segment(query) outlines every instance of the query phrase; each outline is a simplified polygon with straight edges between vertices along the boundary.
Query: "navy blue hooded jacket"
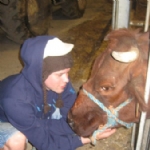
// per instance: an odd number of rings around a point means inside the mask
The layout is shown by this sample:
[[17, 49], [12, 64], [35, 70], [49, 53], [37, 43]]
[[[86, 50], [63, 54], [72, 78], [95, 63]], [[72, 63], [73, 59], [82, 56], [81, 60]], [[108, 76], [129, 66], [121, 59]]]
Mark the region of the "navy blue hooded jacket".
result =
[[39, 36], [37, 37], [28, 39], [24, 43], [21, 49], [21, 56], [24, 66], [20, 74], [13, 75], [8, 77], [0, 82], [0, 120], [6, 122], [10, 122], [13, 126], [26, 135], [27, 139], [39, 150], [73, 150], [82, 145], [80, 138], [73, 132], [67, 123], [67, 115], [68, 111], [74, 103], [76, 96], [76, 94], [70, 82], [67, 85], [62, 95], [62, 99], [65, 107], [60, 108], [60, 116], [62, 117], [53, 116], [56, 112], [55, 102], [58, 98], [58, 94], [52, 91], [47, 91], [47, 101], [51, 108], [49, 112], [44, 115], [43, 110], [43, 98], [42, 75], [42, 68], [44, 49], [48, 40], [55, 38], [51, 36]]

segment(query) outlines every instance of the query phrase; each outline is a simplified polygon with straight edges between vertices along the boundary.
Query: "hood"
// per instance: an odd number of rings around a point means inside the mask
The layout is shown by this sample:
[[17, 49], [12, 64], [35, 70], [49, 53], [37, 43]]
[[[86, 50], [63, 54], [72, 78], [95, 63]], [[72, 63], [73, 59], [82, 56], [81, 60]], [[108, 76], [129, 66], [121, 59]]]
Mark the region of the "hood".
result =
[[54, 38], [56, 37], [46, 35], [44, 36], [39, 36], [32, 38], [27, 39], [24, 43], [21, 49], [21, 58], [23, 62], [24, 66], [22, 72], [21, 72], [25, 79], [29, 82], [36, 92], [38, 94], [36, 95], [41, 94], [42, 91], [41, 91], [43, 87], [42, 86], [42, 67], [43, 61], [44, 49], [48, 41], [49, 40]]

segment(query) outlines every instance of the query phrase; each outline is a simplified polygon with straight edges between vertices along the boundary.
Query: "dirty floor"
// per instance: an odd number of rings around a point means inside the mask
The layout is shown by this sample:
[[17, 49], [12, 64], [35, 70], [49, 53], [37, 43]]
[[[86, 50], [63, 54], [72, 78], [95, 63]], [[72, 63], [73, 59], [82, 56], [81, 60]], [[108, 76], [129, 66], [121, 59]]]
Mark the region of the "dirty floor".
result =
[[[82, 18], [74, 20], [52, 20], [49, 30], [49, 34], [57, 36], [65, 42], [69, 42], [75, 44], [75, 47], [73, 51], [74, 62], [74, 66], [71, 71], [70, 76], [71, 80], [76, 91], [78, 91], [79, 87], [86, 81], [89, 75], [93, 61], [104, 49], [106, 45], [104, 38], [107, 33], [111, 28], [112, 6], [112, 1], [108, 0], [100, 0], [102, 1], [97, 0], [91, 1], [93, 0], [87, 0], [87, 7], [84, 15]], [[12, 74], [18, 73], [22, 68], [18, 55], [19, 55], [20, 45], [17, 44], [9, 40], [1, 32], [0, 39], [0, 80]], [[76, 150], [131, 150], [131, 129], [120, 128], [114, 135], [106, 139], [97, 142], [96, 147], [88, 144]], [[29, 145], [28, 150], [31, 148]]]

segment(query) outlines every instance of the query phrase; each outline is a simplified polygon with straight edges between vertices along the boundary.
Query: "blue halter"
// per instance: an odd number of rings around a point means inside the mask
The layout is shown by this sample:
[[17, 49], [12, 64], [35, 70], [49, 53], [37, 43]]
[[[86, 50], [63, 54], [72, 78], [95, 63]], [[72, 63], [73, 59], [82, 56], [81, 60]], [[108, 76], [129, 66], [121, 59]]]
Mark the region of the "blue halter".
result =
[[94, 132], [92, 136], [93, 139], [92, 144], [95, 145], [96, 143], [96, 136], [97, 134], [102, 132], [108, 128], [115, 127], [118, 123], [126, 127], [126, 128], [130, 128], [132, 127], [134, 123], [127, 123], [123, 121], [122, 121], [117, 117], [119, 116], [118, 113], [119, 110], [131, 102], [132, 101], [131, 97], [130, 99], [128, 99], [117, 107], [115, 108], [108, 109], [102, 104], [104, 103], [102, 103], [91, 94], [84, 89], [83, 88], [83, 92], [94, 102], [104, 111], [105, 111], [108, 117], [107, 118], [107, 124], [104, 125], [106, 126], [101, 127], [103, 128], [98, 129], [95, 131]]

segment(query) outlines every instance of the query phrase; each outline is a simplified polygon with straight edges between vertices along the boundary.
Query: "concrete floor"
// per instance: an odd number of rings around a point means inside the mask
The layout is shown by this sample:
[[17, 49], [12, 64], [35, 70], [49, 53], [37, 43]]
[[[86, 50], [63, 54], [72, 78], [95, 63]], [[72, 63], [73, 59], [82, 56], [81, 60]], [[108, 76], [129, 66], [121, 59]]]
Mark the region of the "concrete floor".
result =
[[[49, 34], [54, 35], [65, 41], [70, 42], [75, 44], [75, 49], [73, 55], [76, 65], [74, 66], [70, 75], [73, 85], [77, 92], [82, 83], [87, 80], [91, 65], [96, 56], [103, 50], [105, 46], [105, 42], [103, 42], [104, 35], [106, 34], [110, 26], [110, 22], [112, 10], [112, 3], [108, 1], [104, 0], [98, 1], [100, 0], [87, 0], [87, 7], [84, 15], [82, 18], [73, 20], [52, 20], [51, 24], [49, 28]], [[22, 65], [20, 63], [18, 54], [19, 56], [20, 45], [17, 44], [9, 40], [1, 33], [0, 36], [0, 80], [12, 74], [16, 74], [22, 69]], [[78, 150], [131, 150], [130, 144], [131, 140], [131, 129], [119, 128], [115, 134], [107, 139], [102, 140], [98, 142], [96, 146], [91, 146], [90, 144], [86, 145], [81, 148], [78, 148]], [[87, 58], [88, 54], [92, 56], [88, 60]], [[30, 150], [32, 146], [28, 145], [28, 150]]]

